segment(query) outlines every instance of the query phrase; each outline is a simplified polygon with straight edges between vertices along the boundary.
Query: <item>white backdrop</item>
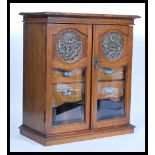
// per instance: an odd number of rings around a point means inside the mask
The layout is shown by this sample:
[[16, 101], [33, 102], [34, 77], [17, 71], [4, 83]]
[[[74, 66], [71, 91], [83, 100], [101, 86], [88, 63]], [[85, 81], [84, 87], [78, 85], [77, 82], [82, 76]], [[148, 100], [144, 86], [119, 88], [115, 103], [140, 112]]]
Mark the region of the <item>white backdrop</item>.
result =
[[[145, 151], [145, 128], [144, 124], [145, 118], [145, 35], [145, 8], [144, 4], [120, 3], [111, 3], [97, 3], [93, 4], [89, 3], [88, 4], [72, 3], [68, 4], [58, 3], [42, 3], [44, 4], [37, 3], [33, 4], [25, 3], [27, 4], [19, 3], [11, 3], [10, 14], [10, 37], [11, 60], [10, 64], [11, 74], [11, 91], [10, 89], [11, 97], [10, 115], [11, 123], [11, 132], [10, 130], [11, 139], [10, 150], [14, 152], [14, 151], [27, 152], [33, 151], [38, 152], [50, 152], [57, 151], [61, 152], [70, 151], [78, 152], [79, 151], [92, 152], [96, 151], [103, 152], [124, 152]], [[84, 13], [92, 13], [115, 14], [139, 15], [143, 18], [135, 20], [134, 32], [133, 55], [132, 87], [131, 110], [131, 123], [136, 126], [135, 133], [131, 134], [118, 136], [85, 141], [65, 144], [47, 147], [44, 147], [37, 143], [19, 134], [19, 130], [18, 128], [22, 123], [22, 81], [23, 49], [23, 33], [22, 16], [18, 16], [19, 12], [34, 12], [37, 11], [67, 12]]]

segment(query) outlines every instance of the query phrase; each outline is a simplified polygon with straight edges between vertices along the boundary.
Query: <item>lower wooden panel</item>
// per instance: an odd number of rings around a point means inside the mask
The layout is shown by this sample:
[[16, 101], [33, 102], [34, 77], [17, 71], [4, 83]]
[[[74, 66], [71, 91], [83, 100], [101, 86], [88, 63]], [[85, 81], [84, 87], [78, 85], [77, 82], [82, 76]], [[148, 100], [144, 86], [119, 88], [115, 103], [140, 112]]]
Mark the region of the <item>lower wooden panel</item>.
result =
[[134, 126], [130, 124], [126, 124], [121, 126], [111, 127], [99, 129], [90, 130], [80, 131], [77, 133], [68, 133], [64, 134], [54, 135], [45, 136], [31, 129], [24, 126], [21, 126], [20, 129], [20, 133], [25, 136], [45, 146], [60, 144], [66, 143], [79, 141], [93, 139], [106, 137], [111, 136], [120, 135], [124, 134], [133, 133], [134, 131]]

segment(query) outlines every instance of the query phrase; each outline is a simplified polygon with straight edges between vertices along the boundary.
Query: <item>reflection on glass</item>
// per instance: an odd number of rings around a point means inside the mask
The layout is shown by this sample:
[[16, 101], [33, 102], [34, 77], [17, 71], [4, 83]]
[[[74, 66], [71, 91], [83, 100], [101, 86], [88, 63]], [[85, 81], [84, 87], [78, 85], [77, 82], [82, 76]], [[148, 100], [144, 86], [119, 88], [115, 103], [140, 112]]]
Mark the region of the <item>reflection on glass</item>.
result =
[[68, 103], [67, 102], [62, 105], [61, 105], [57, 107], [53, 108], [53, 125], [57, 125], [68, 124], [82, 122], [84, 121], [84, 100], [83, 102], [82, 100], [78, 102]]
[[[52, 122], [54, 126], [57, 125], [69, 124], [73, 123], [84, 122], [85, 117], [84, 113], [85, 109], [85, 103], [84, 98], [85, 100], [84, 93], [84, 83], [83, 79], [85, 79], [80, 77], [82, 76], [84, 76], [85, 71], [83, 68], [82, 70], [77, 70], [77, 71], [79, 75], [79, 71], [81, 75], [77, 76], [82, 80], [77, 82], [66, 80], [73, 75], [74, 76], [76, 75], [75, 70], [73, 71], [62, 71], [63, 79], [62, 81], [64, 82], [60, 83], [55, 83], [52, 85], [53, 91], [52, 106]], [[61, 81], [61, 79], [58, 80]]]
[[119, 117], [123, 117], [124, 115], [124, 103], [123, 99], [118, 99], [118, 101], [110, 100], [111, 99], [107, 99], [103, 100], [98, 100], [97, 105], [98, 109], [97, 107], [97, 120], [110, 119]]
[[124, 117], [125, 115], [125, 69], [123, 68], [119, 68], [111, 69], [105, 68], [101, 71], [99, 71], [98, 76], [98, 91], [97, 110], [97, 120], [113, 119], [114, 118]]

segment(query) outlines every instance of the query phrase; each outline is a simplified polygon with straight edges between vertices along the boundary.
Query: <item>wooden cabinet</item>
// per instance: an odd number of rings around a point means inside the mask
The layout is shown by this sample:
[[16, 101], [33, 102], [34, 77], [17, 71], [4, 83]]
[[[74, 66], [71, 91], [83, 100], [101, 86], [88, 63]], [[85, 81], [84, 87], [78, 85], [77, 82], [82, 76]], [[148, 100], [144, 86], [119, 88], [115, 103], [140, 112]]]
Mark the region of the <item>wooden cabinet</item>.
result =
[[58, 13], [43, 12], [41, 13], [19, 13], [23, 15], [24, 23], [24, 59], [23, 68], [24, 72], [23, 79], [23, 123], [20, 127], [20, 133], [44, 145], [50, 145], [75, 141], [102, 137], [130, 133], [134, 132], [134, 126], [130, 124], [130, 108], [131, 86], [132, 45], [133, 29], [134, 19], [140, 16], [116, 15], [88, 14]]

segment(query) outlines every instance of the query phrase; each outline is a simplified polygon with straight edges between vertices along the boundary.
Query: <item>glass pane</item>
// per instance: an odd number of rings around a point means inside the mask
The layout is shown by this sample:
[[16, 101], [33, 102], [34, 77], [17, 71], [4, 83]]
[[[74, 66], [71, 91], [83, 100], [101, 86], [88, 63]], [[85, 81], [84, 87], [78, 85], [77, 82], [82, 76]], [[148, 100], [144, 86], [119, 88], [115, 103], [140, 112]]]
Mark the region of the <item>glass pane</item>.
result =
[[125, 74], [125, 69], [123, 68], [119, 68], [113, 69], [103, 68], [102, 70], [98, 71], [98, 91], [97, 110], [97, 120], [111, 119], [120, 117], [124, 117], [125, 113], [125, 78], [124, 80]]
[[60, 71], [63, 73], [58, 76], [59, 79], [55, 81], [58, 81], [62, 83], [54, 83], [52, 87], [53, 87], [52, 110], [52, 121], [53, 125], [58, 125], [69, 124], [73, 123], [84, 122], [85, 117], [84, 113], [85, 109], [85, 103], [84, 82], [85, 70], [83, 69], [71, 71]]

